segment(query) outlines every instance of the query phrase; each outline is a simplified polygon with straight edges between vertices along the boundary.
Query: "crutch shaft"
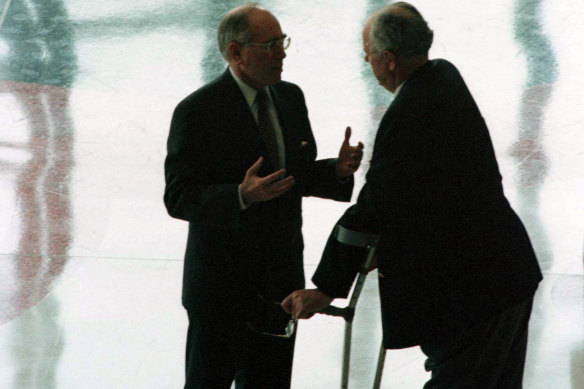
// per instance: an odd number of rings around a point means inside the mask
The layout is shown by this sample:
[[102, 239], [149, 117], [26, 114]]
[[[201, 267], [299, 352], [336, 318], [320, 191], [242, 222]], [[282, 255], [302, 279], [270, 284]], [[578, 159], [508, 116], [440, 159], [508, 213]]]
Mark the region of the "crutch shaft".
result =
[[375, 253], [375, 245], [371, 246], [368, 246], [368, 254], [366, 259], [357, 277], [356, 283], [349, 303], [348, 307], [355, 308], [356, 305], [359, 298], [366, 278], [369, 272], [369, 268], [371, 267]]
[[379, 353], [378, 359], [375, 376], [374, 382], [373, 389], [378, 389], [380, 388], [381, 380], [383, 372], [384, 365], [386, 353], [386, 351], [382, 342]]
[[352, 333], [352, 322], [348, 320], [345, 324], [344, 344], [343, 351], [343, 363], [342, 374], [341, 389], [348, 389], [348, 383], [350, 364], [351, 343]]

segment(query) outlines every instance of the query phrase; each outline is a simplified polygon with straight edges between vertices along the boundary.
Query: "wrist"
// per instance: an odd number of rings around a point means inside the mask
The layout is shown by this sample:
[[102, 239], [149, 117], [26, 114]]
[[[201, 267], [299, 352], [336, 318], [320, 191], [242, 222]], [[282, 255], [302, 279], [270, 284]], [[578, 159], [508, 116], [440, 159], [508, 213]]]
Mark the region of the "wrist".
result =
[[339, 183], [344, 184], [350, 181], [350, 178], [352, 174], [344, 175], [340, 173], [338, 166], [337, 167], [335, 171], [336, 178]]
[[335, 166], [335, 172], [337, 180], [342, 181], [340, 182], [345, 182], [350, 179], [350, 178], [353, 173], [349, 171], [350, 172], [348, 172], [341, 167], [340, 158], [337, 158], [337, 160]]
[[335, 164], [335, 173], [337, 180], [343, 180], [345, 178], [342, 174], [340, 170], [339, 163], [339, 161], [338, 158]]
[[334, 299], [334, 297], [332, 297], [327, 294], [323, 291], [321, 289], [317, 288], [316, 291], [321, 295], [322, 299], [328, 301], [329, 305]]
[[244, 189], [243, 184], [238, 185], [238, 191], [240, 203], [242, 209], [245, 210], [248, 208], [252, 201], [250, 201], [247, 195], [247, 193]]

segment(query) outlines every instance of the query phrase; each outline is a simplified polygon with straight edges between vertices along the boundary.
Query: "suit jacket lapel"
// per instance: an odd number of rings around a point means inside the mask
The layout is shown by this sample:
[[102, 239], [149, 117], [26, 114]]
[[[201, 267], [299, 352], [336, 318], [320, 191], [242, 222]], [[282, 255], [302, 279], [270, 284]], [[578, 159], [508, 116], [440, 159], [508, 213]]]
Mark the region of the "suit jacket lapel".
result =
[[[221, 81], [223, 85], [223, 89], [224, 97], [228, 111], [227, 114], [234, 120], [234, 124], [241, 128], [250, 128], [257, 127], [257, 124], [253, 115], [241, 90], [233, 78], [228, 68], [221, 77]], [[259, 132], [256, 131], [256, 135], [259, 136]]]

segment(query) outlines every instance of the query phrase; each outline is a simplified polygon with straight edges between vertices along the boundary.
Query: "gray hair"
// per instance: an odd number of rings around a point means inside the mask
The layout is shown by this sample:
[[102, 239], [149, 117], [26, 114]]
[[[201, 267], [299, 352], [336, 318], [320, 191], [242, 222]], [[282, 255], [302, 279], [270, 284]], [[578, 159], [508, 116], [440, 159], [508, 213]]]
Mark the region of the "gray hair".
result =
[[255, 9], [260, 9], [258, 3], [249, 3], [233, 9], [227, 12], [220, 21], [218, 28], [217, 37], [219, 50], [224, 59], [228, 62], [230, 61], [229, 48], [228, 50], [229, 43], [234, 41], [239, 42], [247, 42], [251, 41], [253, 37], [253, 33], [250, 28], [249, 19], [249, 13]]
[[371, 45], [379, 52], [387, 50], [398, 56], [409, 57], [420, 55], [427, 55], [433, 41], [433, 31], [429, 28], [427, 23], [417, 9], [409, 3], [402, 2], [398, 2], [378, 10], [372, 17], [372, 24], [370, 34]]

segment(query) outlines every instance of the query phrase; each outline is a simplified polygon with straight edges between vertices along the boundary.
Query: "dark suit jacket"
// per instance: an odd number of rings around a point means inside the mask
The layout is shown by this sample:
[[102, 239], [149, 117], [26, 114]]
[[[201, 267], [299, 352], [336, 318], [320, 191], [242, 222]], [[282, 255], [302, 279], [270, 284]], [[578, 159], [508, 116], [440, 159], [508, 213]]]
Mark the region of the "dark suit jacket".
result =
[[[464, 330], [479, 320], [484, 320], [533, 295], [542, 276], [526, 231], [504, 196], [501, 178], [487, 127], [470, 93], [456, 68], [446, 60], [434, 60], [428, 62], [409, 77], [383, 117], [376, 136], [370, 168], [356, 204], [347, 210], [338, 224], [358, 231], [382, 234], [378, 255], [379, 284], [382, 310], [384, 341], [387, 348], [398, 348], [443, 340]], [[314, 283], [327, 294], [336, 297], [346, 297], [362, 255], [359, 251], [339, 244], [331, 236], [313, 279]]]
[[[304, 287], [301, 197], [309, 195], [349, 202], [352, 193], [353, 181], [341, 185], [336, 179], [335, 170], [336, 159], [315, 161], [317, 152], [302, 92], [295, 84], [280, 82], [270, 87], [284, 136], [287, 174], [295, 177], [296, 184], [289, 192], [273, 200], [252, 204], [248, 210], [240, 211], [237, 188], [244, 178], [246, 171], [261, 156], [267, 156], [267, 151], [254, 118], [239, 88], [228, 69], [222, 76], [191, 94], [178, 104], [173, 115], [168, 142], [168, 153], [165, 163], [166, 187], [164, 201], [170, 216], [190, 222], [185, 258], [182, 301], [193, 317], [198, 317], [202, 323], [215, 324], [241, 322], [257, 314], [252, 308], [255, 297], [259, 293], [268, 300], [281, 301], [289, 292]], [[266, 161], [260, 172], [261, 177], [276, 170]]]

